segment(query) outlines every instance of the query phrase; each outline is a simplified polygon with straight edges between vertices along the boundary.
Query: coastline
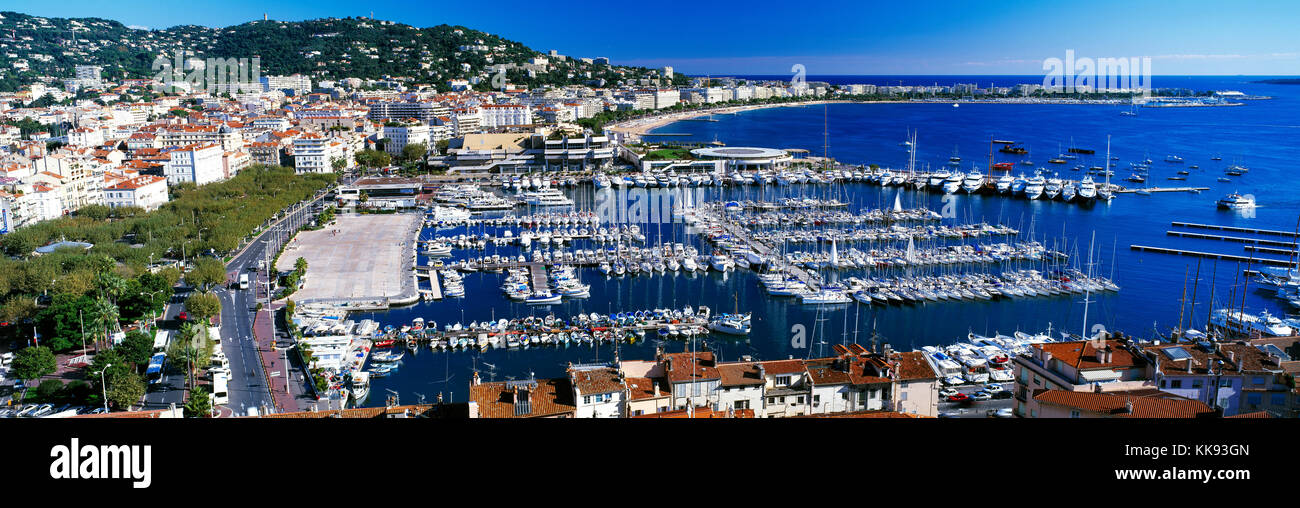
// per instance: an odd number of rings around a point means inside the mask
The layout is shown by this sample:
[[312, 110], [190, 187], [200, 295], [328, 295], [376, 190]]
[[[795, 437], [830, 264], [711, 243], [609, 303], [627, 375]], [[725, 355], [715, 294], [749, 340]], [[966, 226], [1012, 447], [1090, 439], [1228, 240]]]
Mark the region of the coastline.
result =
[[962, 104], [1063, 105], [1126, 105], [1130, 103], [1130, 99], [1059, 99], [1025, 98], [974, 99], [939, 99], [883, 100], [864, 101], [844, 99], [818, 100], [783, 103], [744, 105], [678, 112], [640, 118], [605, 126], [606, 133], [615, 133], [626, 139], [637, 139], [647, 134], [652, 130], [677, 122], [714, 114], [732, 114], [741, 112], [780, 107], [797, 107], [830, 104]]

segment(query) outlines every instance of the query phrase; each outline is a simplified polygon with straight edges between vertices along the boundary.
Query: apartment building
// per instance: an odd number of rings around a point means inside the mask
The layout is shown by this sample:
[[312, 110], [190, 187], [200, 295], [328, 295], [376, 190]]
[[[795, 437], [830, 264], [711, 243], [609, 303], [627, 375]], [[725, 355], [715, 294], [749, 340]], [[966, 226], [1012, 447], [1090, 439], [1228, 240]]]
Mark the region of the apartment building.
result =
[[1033, 345], [1033, 351], [1030, 357], [1012, 357], [1016, 387], [1014, 395], [1017, 401], [1016, 414], [1023, 417], [1036, 417], [1031, 411], [1029, 404], [1037, 390], [1103, 391], [1116, 391], [1154, 388], [1155, 384], [1147, 374], [1147, 358], [1126, 339], [1117, 335], [1117, 339], [1101, 338], [1091, 340], [1038, 344]]
[[400, 123], [386, 124], [383, 128], [381, 137], [388, 140], [384, 145], [384, 150], [393, 155], [399, 155], [408, 144], [422, 143], [430, 147], [430, 126], [414, 122], [406, 123]]
[[169, 197], [166, 179], [155, 175], [139, 175], [104, 187], [104, 199], [105, 205], [111, 208], [126, 207], [138, 207], [150, 212], [168, 201]]
[[333, 164], [335, 160], [342, 160], [346, 166], [350, 162], [343, 143], [323, 135], [307, 133], [293, 139], [294, 168], [297, 173], [328, 173], [334, 171]]
[[164, 167], [164, 174], [169, 185], [176, 185], [187, 182], [202, 185], [222, 180], [225, 176], [225, 167], [223, 163], [224, 150], [218, 144], [193, 144], [168, 151], [168, 161]]
[[532, 110], [528, 105], [518, 104], [490, 104], [478, 106], [481, 118], [481, 127], [488, 129], [494, 129], [506, 127], [532, 124]]
[[1203, 342], [1199, 344], [1165, 344], [1144, 347], [1149, 364], [1149, 373], [1160, 391], [1194, 400], [1222, 410], [1224, 416], [1267, 410], [1282, 416], [1295, 416], [1300, 408], [1300, 398], [1288, 381], [1287, 374], [1296, 371], [1297, 363], [1291, 360], [1291, 356], [1274, 342], [1251, 343], [1243, 342]]

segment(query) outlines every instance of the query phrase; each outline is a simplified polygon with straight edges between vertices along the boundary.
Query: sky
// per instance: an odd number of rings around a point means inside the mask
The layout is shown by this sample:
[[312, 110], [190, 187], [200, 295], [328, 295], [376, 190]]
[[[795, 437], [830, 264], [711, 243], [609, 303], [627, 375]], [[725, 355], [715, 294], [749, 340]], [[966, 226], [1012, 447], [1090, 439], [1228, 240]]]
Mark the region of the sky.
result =
[[673, 67], [676, 71], [691, 74], [790, 74], [792, 65], [803, 64], [808, 75], [849, 74], [902, 75], [1042, 75], [1046, 58], [1064, 59], [1068, 49], [1078, 57], [1103, 58], [1151, 57], [1152, 75], [1300, 75], [1300, 11], [1295, 0], [1153, 2], [1106, 0], [1079, 2], [1000, 0], [996, 2], [951, 1], [901, 2], [844, 1], [808, 2], [753, 0], [746, 2], [571, 2], [552, 4], [536, 1], [496, 0], [491, 2], [386, 0], [363, 2], [335, 0], [233, 0], [178, 3], [173, 0], [106, 1], [100, 0], [6, 0], [0, 9], [53, 17], [103, 17], [134, 27], [163, 28], [181, 24], [227, 26], [263, 18], [289, 21], [327, 17], [369, 16], [424, 27], [446, 23], [478, 29], [524, 43], [536, 50], [585, 57], [609, 57], [614, 64]]

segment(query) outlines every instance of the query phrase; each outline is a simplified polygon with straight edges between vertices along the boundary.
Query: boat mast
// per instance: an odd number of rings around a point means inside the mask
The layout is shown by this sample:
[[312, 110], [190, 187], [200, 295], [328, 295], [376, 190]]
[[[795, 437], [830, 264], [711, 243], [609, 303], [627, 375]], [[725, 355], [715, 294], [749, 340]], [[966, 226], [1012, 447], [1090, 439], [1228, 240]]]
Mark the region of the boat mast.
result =
[[[1085, 341], [1089, 338], [1087, 321], [1090, 299], [1090, 285], [1085, 284], [1085, 297], [1084, 301], [1085, 305], [1083, 316], [1083, 327], [1081, 336]], [[1095, 229], [1092, 234], [1092, 239], [1090, 242], [1090, 246], [1088, 266], [1088, 277], [1090, 280], [1092, 275], [1093, 255], [1093, 244], [1095, 241]]]
[[1183, 334], [1182, 332], [1183, 328], [1185, 306], [1186, 302], [1187, 282], [1187, 277], [1190, 267], [1185, 265], [1184, 285], [1180, 302], [1180, 317], [1178, 326], [1176, 332], [1180, 339]]

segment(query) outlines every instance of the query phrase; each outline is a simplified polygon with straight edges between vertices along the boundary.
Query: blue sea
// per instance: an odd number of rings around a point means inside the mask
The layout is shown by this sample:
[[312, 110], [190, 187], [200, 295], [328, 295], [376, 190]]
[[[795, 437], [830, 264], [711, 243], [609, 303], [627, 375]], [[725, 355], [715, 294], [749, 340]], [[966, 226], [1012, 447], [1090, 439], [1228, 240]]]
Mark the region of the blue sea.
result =
[[[1153, 159], [1148, 185], [1210, 187], [1203, 193], [1120, 194], [1111, 204], [1079, 205], [996, 196], [957, 196], [958, 222], [1002, 223], [1022, 230], [1020, 241], [1033, 239], [1071, 254], [1069, 265], [1085, 269], [1091, 243], [1094, 273], [1113, 278], [1123, 289], [1116, 294], [1093, 295], [1085, 323], [1146, 338], [1176, 326], [1182, 313], [1185, 325], [1201, 329], [1211, 306], [1225, 306], [1233, 289], [1236, 262], [1201, 261], [1196, 285], [1197, 258], [1132, 251], [1132, 243], [1249, 256], [1241, 243], [1167, 237], [1173, 221], [1293, 231], [1298, 225], [1300, 194], [1293, 191], [1300, 136], [1300, 86], [1250, 83], [1263, 77], [1155, 77], [1153, 86], [1235, 91], [1274, 97], [1237, 107], [1139, 109], [1136, 117], [1119, 115], [1128, 106], [976, 104], [847, 104], [773, 108], [716, 116], [717, 122], [685, 121], [661, 127], [654, 132], [685, 133], [690, 137], [664, 137], [673, 141], [722, 141], [728, 145], [806, 149], [821, 154], [824, 128], [829, 134], [829, 155], [843, 162], [905, 168], [907, 130], [918, 131], [917, 169], [941, 167], [954, 153], [962, 158], [962, 168], [987, 170], [990, 138], [1013, 140], [1029, 149], [1035, 167], [1054, 166], [1062, 178], [1079, 179], [1084, 173], [1069, 170], [1076, 164], [1103, 166], [1108, 134], [1118, 180], [1128, 175], [1129, 162]], [[467, 297], [354, 316], [401, 326], [419, 315], [440, 325], [530, 315], [600, 313], [706, 305], [716, 310], [754, 312], [754, 331], [747, 339], [707, 338], [695, 347], [710, 347], [728, 361], [748, 355], [761, 360], [828, 355], [830, 345], [848, 341], [868, 342], [872, 336], [901, 350], [964, 340], [968, 333], [1063, 330], [1078, 334], [1085, 328], [1083, 296], [976, 302], [946, 302], [909, 306], [842, 306], [823, 309], [765, 295], [752, 272], [607, 278], [594, 268], [578, 271], [592, 287], [592, 297], [546, 307], [532, 307], [507, 300], [499, 289], [504, 274], [466, 274]], [[405, 402], [436, 399], [464, 401], [473, 371], [495, 380], [563, 375], [566, 364], [612, 360], [614, 347], [570, 347], [447, 353], [424, 349], [408, 355], [395, 374], [375, 380], [367, 406], [381, 404], [387, 389], [397, 391]], [[849, 184], [702, 190], [704, 199], [774, 199], [790, 195], [850, 200], [853, 210], [891, 206], [897, 194], [905, 207], [943, 208], [940, 193]], [[1032, 76], [808, 76], [809, 81], [891, 84], [974, 83], [1003, 86], [1042, 80]], [[659, 241], [689, 242], [705, 253], [709, 250], [704, 238], [664, 215], [659, 222], [639, 222], [652, 243]], [[1233, 191], [1255, 195], [1259, 205], [1253, 216], [1217, 210], [1214, 201]], [[682, 351], [689, 343], [652, 340], [618, 347], [623, 359], [652, 359], [656, 347]], [[1246, 310], [1285, 314], [1287, 303], [1253, 290], [1247, 290]], [[582, 210], [612, 198], [585, 186], [569, 191]], [[1065, 165], [1048, 165], [1046, 161], [1072, 145], [1098, 151]], [[471, 233], [501, 233], [502, 228], [461, 228], [423, 232], [425, 238]], [[455, 251], [455, 257], [520, 253], [519, 247], [489, 248], [485, 251]], [[1251, 169], [1230, 183], [1217, 182], [1226, 166], [1236, 163]], [[1180, 170], [1191, 171], [1185, 182], [1165, 180]], [[1025, 161], [994, 151], [996, 161]], [[806, 337], [802, 345], [792, 340], [801, 325]], [[1167, 154], [1183, 157], [1183, 164], [1163, 162]], [[652, 196], [667, 197], [677, 190], [651, 190]], [[597, 249], [598, 245], [580, 242], [571, 248]]]

